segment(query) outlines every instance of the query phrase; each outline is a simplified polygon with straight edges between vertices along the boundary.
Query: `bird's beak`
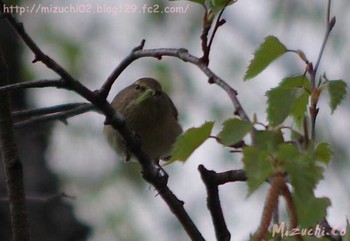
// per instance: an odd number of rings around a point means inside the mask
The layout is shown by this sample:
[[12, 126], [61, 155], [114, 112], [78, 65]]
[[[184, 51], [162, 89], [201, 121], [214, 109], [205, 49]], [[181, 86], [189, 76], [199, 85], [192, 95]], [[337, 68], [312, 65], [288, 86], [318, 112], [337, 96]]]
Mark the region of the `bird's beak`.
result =
[[144, 101], [150, 97], [156, 94], [156, 91], [150, 88], [148, 89], [146, 89], [143, 94], [138, 97], [134, 102], [135, 105], [137, 105]]

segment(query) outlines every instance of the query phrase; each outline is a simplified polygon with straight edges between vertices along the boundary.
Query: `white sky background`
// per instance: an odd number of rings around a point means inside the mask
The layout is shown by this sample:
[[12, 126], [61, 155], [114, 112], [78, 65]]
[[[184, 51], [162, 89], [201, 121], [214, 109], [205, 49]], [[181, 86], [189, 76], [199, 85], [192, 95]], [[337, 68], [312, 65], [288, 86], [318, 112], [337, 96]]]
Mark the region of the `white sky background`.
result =
[[[135, 164], [121, 164], [116, 161], [116, 157], [104, 139], [102, 133], [104, 118], [95, 112], [71, 119], [68, 126], [57, 123], [48, 156], [50, 166], [61, 176], [62, 190], [78, 198], [73, 204], [80, 219], [95, 227], [89, 241], [126, 240], [137, 240], [129, 235], [141, 230], [142, 240], [187, 240], [187, 237], [159, 196], [145, 184], [141, 189], [129, 184], [125, 179], [112, 175], [123, 165], [129, 165], [138, 168]], [[210, 68], [238, 91], [240, 100], [250, 117], [256, 112], [260, 121], [265, 122], [265, 92], [274, 86], [286, 75], [302, 73], [304, 66], [295, 56], [289, 55], [279, 60], [256, 78], [248, 82], [242, 82], [245, 70], [254, 51], [267, 35], [275, 35], [290, 49], [303, 49], [310, 61], [316, 61], [325, 30], [324, 17], [327, 1], [314, 0], [305, 2], [301, 0], [278, 1], [280, 6], [276, 8], [276, 1], [240, 0], [225, 11], [224, 18], [228, 21], [218, 32], [212, 48]], [[83, 51], [82, 62], [77, 64], [83, 71], [79, 79], [92, 89], [97, 89], [123, 58], [145, 38], [147, 48], [169, 47], [186, 48], [194, 55], [200, 55], [200, 28], [188, 27], [188, 23], [200, 26], [202, 18], [201, 8], [195, 4], [183, 1], [165, 3], [169, 6], [189, 6], [186, 14], [168, 14], [165, 23], [154, 23], [147, 15], [155, 13], [86, 14], [27, 14], [23, 16], [26, 29], [48, 55], [67, 67], [58, 42], [50, 41], [42, 33], [44, 25], [52, 32], [57, 32], [80, 43]], [[185, 200], [185, 207], [207, 240], [215, 240], [210, 215], [206, 208], [206, 192], [197, 170], [199, 163], [218, 172], [242, 167], [239, 160], [228, 161], [230, 153], [209, 139], [190, 159], [187, 164], [176, 164], [165, 167], [170, 175], [169, 185], [179, 199]], [[161, 63], [171, 68], [172, 97], [178, 108], [184, 129], [200, 125], [206, 120], [213, 120], [213, 116], [207, 107], [217, 105], [226, 110], [216, 122], [216, 134], [223, 119], [232, 116], [232, 107], [228, 97], [218, 87], [209, 85], [205, 76], [195, 67], [174, 59], [164, 58]], [[234, 183], [220, 188], [221, 199], [229, 229], [234, 240], [245, 241], [258, 225], [267, 188], [263, 186], [246, 200], [247, 187], [244, 183]], [[326, 49], [320, 68], [320, 73], [325, 71], [330, 79], [346, 78], [349, 65], [350, 39], [348, 28], [350, 18], [347, 0], [333, 1], [332, 15], [337, 15], [337, 22]], [[329, 220], [332, 225], [345, 225], [345, 218], [350, 216], [349, 178], [332, 167], [326, 174], [326, 181], [320, 184], [316, 194], [327, 196], [332, 200], [332, 206], [329, 210]], [[322, 107], [318, 124], [322, 127], [321, 140], [340, 140], [348, 150], [349, 110], [349, 98], [331, 117], [329, 107]], [[142, 76], [153, 76], [151, 64], [157, 60], [145, 59], [134, 63], [121, 75], [111, 92], [110, 99], [122, 88]], [[37, 106], [46, 106], [82, 100], [73, 93], [55, 89], [32, 91], [33, 101]], [[116, 6], [125, 8], [134, 4], [140, 11], [147, 1], [138, 0], [98, 1], [55, 1], [45, 0], [40, 2], [47, 6], [67, 6], [71, 4]], [[31, 66], [40, 79], [58, 77], [39, 63]], [[188, 91], [186, 81], [191, 81], [195, 93]], [[321, 19], [318, 23], [306, 21], [317, 16]], [[24, 1], [23, 6], [32, 6], [31, 1]], [[279, 15], [283, 17], [271, 19], [271, 15]], [[332, 43], [333, 36], [341, 37]], [[29, 52], [28, 64], [33, 57]], [[174, 226], [179, 231], [172, 234]], [[327, 106], [326, 100], [320, 104]], [[127, 215], [129, 220], [123, 220]]]

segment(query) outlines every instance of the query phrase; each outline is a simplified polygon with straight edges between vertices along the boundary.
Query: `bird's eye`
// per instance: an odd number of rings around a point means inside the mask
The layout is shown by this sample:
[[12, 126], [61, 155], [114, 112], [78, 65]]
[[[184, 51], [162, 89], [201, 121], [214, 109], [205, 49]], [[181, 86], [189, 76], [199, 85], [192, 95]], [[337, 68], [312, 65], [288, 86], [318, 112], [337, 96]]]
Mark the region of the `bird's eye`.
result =
[[155, 96], [159, 96], [163, 93], [160, 91], [156, 91], [155, 94]]
[[141, 85], [137, 84], [135, 84], [135, 89], [138, 90], [142, 90], [143, 88]]

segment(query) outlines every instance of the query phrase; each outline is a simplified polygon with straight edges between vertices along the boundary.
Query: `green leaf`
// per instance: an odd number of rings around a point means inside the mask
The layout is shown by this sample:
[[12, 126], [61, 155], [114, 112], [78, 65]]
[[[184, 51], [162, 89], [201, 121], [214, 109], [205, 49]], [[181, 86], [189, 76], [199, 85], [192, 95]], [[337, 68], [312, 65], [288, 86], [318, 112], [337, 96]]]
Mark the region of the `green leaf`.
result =
[[296, 205], [297, 213], [299, 224], [303, 227], [313, 227], [325, 217], [326, 213], [326, 208], [330, 205], [330, 201], [326, 198], [316, 198], [314, 195], [314, 190], [317, 184], [323, 177], [324, 169], [316, 164], [318, 163], [307, 152], [303, 153], [299, 152], [295, 146], [290, 144], [281, 144], [279, 148], [277, 156], [287, 173], [294, 190], [293, 195], [293, 199]]
[[316, 164], [312, 157], [307, 153], [299, 153], [295, 146], [290, 144], [280, 144], [277, 154], [277, 158], [280, 160], [282, 165], [287, 172], [294, 190], [296, 197], [305, 198], [312, 196], [317, 183], [323, 178], [323, 173], [324, 169]]
[[253, 147], [244, 147], [243, 150], [243, 158], [244, 168], [246, 172], [249, 191], [249, 194], [253, 193], [260, 185], [266, 181], [268, 177], [273, 173], [273, 167], [267, 151], [260, 150], [259, 148]]
[[260, 148], [261, 150], [265, 150], [269, 152], [270, 154], [274, 154], [277, 150], [279, 145], [283, 143], [284, 141], [282, 133], [280, 129], [276, 129], [278, 130], [257, 131], [255, 133], [255, 141], [256, 146]]
[[205, 123], [201, 126], [197, 128], [192, 128], [188, 129], [185, 133], [178, 137], [174, 145], [170, 160], [168, 162], [169, 164], [177, 160], [180, 161], [185, 162], [188, 158], [203, 142], [209, 138], [214, 124], [214, 122], [210, 121], [212, 122], [207, 122]]
[[268, 106], [267, 111], [267, 115], [269, 123], [272, 126], [276, 126], [280, 124], [287, 118], [290, 113], [290, 109], [291, 109], [294, 98], [291, 90], [287, 89], [283, 89], [278, 87], [272, 89], [267, 92], [267, 98], [268, 96], [267, 102]]
[[329, 144], [327, 143], [320, 143], [316, 148], [314, 152], [315, 159], [322, 162], [326, 164], [328, 164], [332, 156], [332, 152]]
[[219, 138], [221, 143], [227, 146], [231, 146], [237, 143], [242, 140], [245, 135], [251, 130], [253, 126], [252, 123], [248, 122], [235, 118], [234, 119], [230, 119], [226, 120], [223, 124], [223, 128], [219, 134], [218, 135]]
[[189, 0], [189, 1], [201, 4], [204, 4], [205, 2], [205, 0]]
[[276, 126], [282, 123], [289, 115], [292, 116], [298, 125], [301, 125], [304, 116], [307, 109], [311, 88], [310, 81], [306, 77], [302, 76], [295, 76], [291, 77], [288, 77], [282, 80], [282, 82], [276, 87], [266, 92], [268, 98], [267, 101], [268, 107], [267, 109], [268, 119], [271, 126]]
[[294, 101], [293, 99], [292, 105], [290, 110], [290, 114], [299, 127], [302, 125], [305, 114], [306, 110], [307, 112], [307, 107], [309, 100], [309, 98], [310, 94], [304, 90], [302, 89], [297, 89], [293, 91]]
[[254, 57], [251, 61], [245, 74], [244, 79], [245, 80], [251, 79], [259, 74], [266, 68], [275, 60], [282, 55], [288, 50], [286, 48], [276, 37], [272, 36], [268, 36], [255, 53]]
[[[204, 5], [206, 0], [186, 0], [188, 1], [196, 3], [203, 5]], [[181, 0], [168, 0], [171, 1], [183, 1]]]
[[326, 210], [328, 209], [326, 208], [332, 204], [328, 198], [317, 198], [312, 195], [312, 196], [306, 199], [305, 198], [295, 197], [293, 195], [296, 206], [298, 220], [298, 224], [303, 228], [316, 227], [316, 225], [322, 221], [327, 214]]
[[347, 92], [346, 90], [347, 86], [347, 84], [342, 80], [330, 80], [328, 83], [328, 91], [330, 98], [330, 106], [332, 113], [333, 113], [338, 106], [345, 97]]
[[213, 11], [217, 12], [221, 11], [226, 5], [226, 7], [233, 4], [234, 3], [238, 1], [236, 0], [207, 0], [206, 2], [206, 6]]
[[300, 88], [306, 90], [307, 92], [311, 92], [312, 90], [311, 88], [311, 84], [308, 78], [303, 75], [300, 75], [296, 76], [292, 76], [284, 78], [279, 85], [282, 88], [287, 89], [291, 89]]

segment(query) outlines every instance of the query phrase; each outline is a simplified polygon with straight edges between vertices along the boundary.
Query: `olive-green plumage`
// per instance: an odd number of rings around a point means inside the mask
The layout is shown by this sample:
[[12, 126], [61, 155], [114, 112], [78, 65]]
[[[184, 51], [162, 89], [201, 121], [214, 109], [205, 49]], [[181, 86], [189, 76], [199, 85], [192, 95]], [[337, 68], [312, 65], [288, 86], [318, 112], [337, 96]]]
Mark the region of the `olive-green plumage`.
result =
[[[142, 78], [120, 91], [115, 97], [111, 104], [113, 108], [123, 114], [125, 118], [127, 126], [140, 137], [142, 150], [153, 160], [157, 162], [161, 159], [165, 159], [169, 157], [173, 144], [178, 136], [182, 133], [182, 129], [177, 119], [178, 115], [176, 108], [168, 95], [163, 91], [159, 82], [151, 78]], [[125, 161], [129, 161], [132, 156], [127, 149], [123, 140], [119, 133], [109, 125], [104, 126], [104, 133], [111, 146], [116, 150], [117, 154], [121, 155]]]

